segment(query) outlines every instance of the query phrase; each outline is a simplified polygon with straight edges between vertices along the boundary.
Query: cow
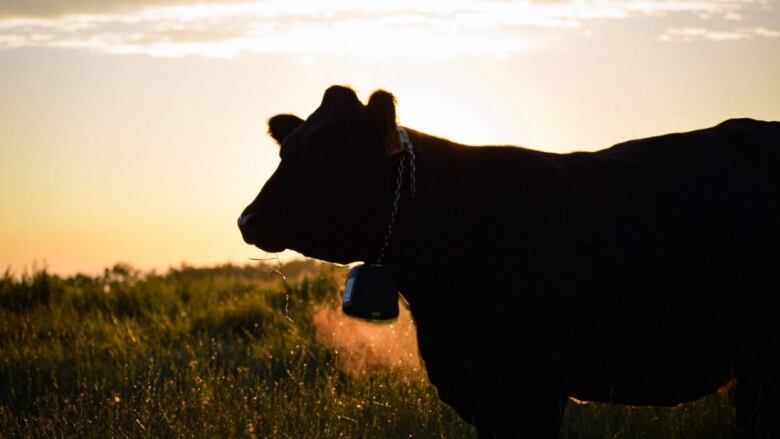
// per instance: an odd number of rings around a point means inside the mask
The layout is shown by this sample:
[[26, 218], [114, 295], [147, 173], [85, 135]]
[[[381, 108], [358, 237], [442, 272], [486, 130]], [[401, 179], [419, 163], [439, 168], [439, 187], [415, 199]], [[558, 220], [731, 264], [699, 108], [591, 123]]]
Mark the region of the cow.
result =
[[440, 399], [475, 426], [480, 438], [557, 438], [568, 398], [631, 405], [672, 406], [704, 396], [732, 383], [737, 425], [746, 437], [778, 437], [780, 422], [780, 293], [777, 285], [780, 257], [780, 122], [732, 119], [710, 128], [630, 141], [599, 151], [559, 154], [509, 146], [466, 146], [397, 125], [394, 95], [378, 89], [364, 105], [349, 87], [333, 86], [326, 90], [320, 105], [306, 120], [285, 113], [269, 119], [269, 133], [279, 143], [281, 163], [237, 220], [244, 240], [270, 253], [291, 249], [310, 257], [341, 264], [376, 261], [380, 250], [415, 321], [421, 358]]

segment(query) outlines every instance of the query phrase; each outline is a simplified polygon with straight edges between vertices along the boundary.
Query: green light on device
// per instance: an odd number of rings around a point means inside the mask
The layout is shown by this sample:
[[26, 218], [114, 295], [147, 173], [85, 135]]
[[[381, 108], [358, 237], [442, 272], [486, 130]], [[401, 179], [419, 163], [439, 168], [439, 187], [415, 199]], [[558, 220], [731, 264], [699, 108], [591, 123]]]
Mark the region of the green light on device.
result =
[[350, 270], [347, 279], [343, 296], [343, 312], [350, 316], [372, 321], [389, 321], [397, 318], [399, 314], [398, 301], [398, 288], [390, 270], [384, 265], [358, 265]]

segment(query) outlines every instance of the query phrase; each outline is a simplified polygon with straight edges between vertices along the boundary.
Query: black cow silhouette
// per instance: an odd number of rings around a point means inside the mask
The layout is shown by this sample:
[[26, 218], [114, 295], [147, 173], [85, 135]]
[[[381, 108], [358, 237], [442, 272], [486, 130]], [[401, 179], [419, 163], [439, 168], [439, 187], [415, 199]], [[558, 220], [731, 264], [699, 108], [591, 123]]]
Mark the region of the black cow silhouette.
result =
[[[780, 420], [780, 288], [780, 123], [737, 118], [707, 129], [626, 142], [601, 151], [554, 154], [517, 147], [468, 147], [408, 129], [416, 155], [416, 197], [410, 197], [408, 167], [386, 261], [409, 305], [417, 327], [420, 353], [440, 398], [477, 427], [481, 437], [557, 437], [567, 398], [637, 405], [673, 405], [707, 395], [734, 379], [737, 424], [747, 437], [777, 437]], [[281, 164], [238, 220], [245, 241], [273, 253], [289, 247], [308, 256], [337, 263], [376, 260], [392, 209], [400, 152], [393, 95], [377, 90], [364, 106], [351, 89], [334, 85], [326, 91], [320, 107], [306, 120], [283, 114], [269, 119], [270, 133], [280, 144]]]

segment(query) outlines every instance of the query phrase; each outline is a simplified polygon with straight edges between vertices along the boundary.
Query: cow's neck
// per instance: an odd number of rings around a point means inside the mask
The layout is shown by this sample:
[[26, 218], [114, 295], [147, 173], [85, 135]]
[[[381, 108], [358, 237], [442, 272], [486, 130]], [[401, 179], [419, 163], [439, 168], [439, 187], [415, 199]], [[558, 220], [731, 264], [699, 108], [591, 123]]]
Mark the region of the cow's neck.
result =
[[[531, 239], [550, 239], [538, 235], [537, 230], [554, 230], [561, 217], [558, 206], [567, 193], [565, 174], [554, 155], [522, 148], [500, 147], [468, 147], [408, 129], [416, 154], [417, 194], [411, 199], [408, 190], [403, 191], [396, 224], [386, 261], [397, 277], [403, 293], [411, 303], [419, 299], [416, 295], [431, 290], [477, 287], [480, 276], [481, 266], [494, 275], [509, 270], [517, 271], [517, 266], [509, 267], [506, 256], [507, 247], [520, 248]], [[463, 273], [458, 279], [452, 279], [452, 273]], [[495, 255], [488, 252], [498, 250]]]
[[[437, 277], [436, 271], [450, 269], [456, 261], [466, 262], [454, 252], [442, 252], [440, 246], [450, 240], [450, 235], [455, 232], [451, 226], [462, 220], [457, 214], [464, 209], [470, 209], [458, 195], [470, 181], [468, 157], [473, 148], [461, 145], [412, 130], [408, 130], [416, 155], [416, 195], [412, 198], [408, 189], [409, 170], [407, 165], [404, 177], [405, 181], [391, 243], [388, 249], [386, 262], [395, 273], [408, 300], [413, 301], [414, 291], [419, 290], [421, 285], [408, 285], [409, 279], [429, 278], [422, 272], [429, 270], [430, 278]], [[397, 176], [397, 171], [389, 174]]]

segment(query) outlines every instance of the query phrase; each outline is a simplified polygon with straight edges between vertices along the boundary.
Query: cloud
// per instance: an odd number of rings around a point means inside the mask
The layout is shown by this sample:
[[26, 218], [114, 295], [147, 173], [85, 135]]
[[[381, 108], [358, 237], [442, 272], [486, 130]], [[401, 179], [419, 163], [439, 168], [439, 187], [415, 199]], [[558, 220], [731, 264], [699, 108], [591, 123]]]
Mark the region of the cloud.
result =
[[[353, 0], [262, 0], [258, 1], [132, 0], [12, 0], [6, 1], [0, 9], [8, 17], [0, 20], [0, 49], [35, 47], [88, 50], [111, 54], [142, 54], [165, 57], [184, 56], [233, 57], [243, 53], [292, 53], [300, 55], [333, 54], [369, 56], [395, 54], [442, 58], [469, 55], [507, 56], [540, 47], [562, 36], [588, 34], [582, 29], [606, 22], [639, 18], [655, 19], [672, 15], [711, 21], [715, 18], [747, 25], [751, 12], [771, 10], [773, 5], [767, 0], [479, 0], [403, 0], [391, 1]], [[659, 39], [666, 41], [705, 39], [720, 41], [772, 36], [774, 30], [766, 28], [749, 32], [713, 32], [697, 26], [668, 29]]]
[[704, 28], [686, 27], [667, 29], [658, 39], [665, 42], [691, 42], [701, 40], [705, 40], [717, 42], [746, 40], [750, 40], [757, 37], [772, 38], [776, 38], [780, 37], [780, 30], [774, 30], [760, 27], [747, 29], [743, 28], [734, 30], [722, 31], [716, 31]]
[[[51, 17], [75, 14], [84, 14], [107, 13], [129, 12], [151, 7], [175, 5], [192, 4], [194, 0], [3, 0], [0, 4], [0, 18], [5, 17]], [[197, 0], [198, 3], [226, 3], [226, 0]]]
[[[189, 5], [227, 5], [241, 3], [269, 4], [274, 3], [287, 5], [282, 9], [302, 11], [303, 9], [318, 10], [340, 10], [360, 8], [378, 10], [394, 10], [411, 8], [423, 11], [435, 12], [463, 10], [490, 11], [502, 10], [507, 11], [522, 9], [527, 10], [539, 7], [567, 14], [573, 10], [577, 16], [587, 15], [589, 10], [594, 12], [594, 16], [602, 16], [607, 10], [609, 15], [622, 15], [631, 11], [657, 12], [662, 11], [697, 11], [702, 13], [723, 14], [731, 14], [745, 5], [769, 4], [770, 0], [568, 0], [510, 0], [506, 1], [488, 0], [421, 0], [413, 2], [403, 0], [386, 2], [367, 0], [360, 1], [324, 0], [305, 1], [295, 0], [278, 1], [274, 2], [262, 0], [252, 2], [245, 0], [4, 0], [0, 5], [0, 17], [51, 17], [69, 15], [128, 12], [157, 7]], [[272, 9], [280, 10], [277, 6], [268, 5]]]
[[755, 28], [754, 30], [753, 28], [753, 33], [758, 36], [765, 37], [776, 38], [780, 37], [780, 30], [776, 30], [764, 28]]

